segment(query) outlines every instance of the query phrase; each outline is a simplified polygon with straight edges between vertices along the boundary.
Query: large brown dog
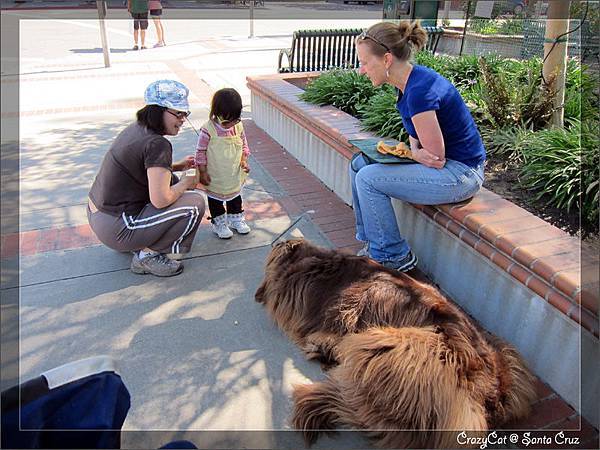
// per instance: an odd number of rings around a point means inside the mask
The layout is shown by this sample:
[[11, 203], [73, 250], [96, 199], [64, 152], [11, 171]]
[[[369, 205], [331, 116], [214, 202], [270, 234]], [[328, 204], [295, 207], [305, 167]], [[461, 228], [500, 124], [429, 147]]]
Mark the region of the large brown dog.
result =
[[447, 448], [456, 446], [455, 433], [440, 433], [433, 430], [486, 430], [527, 415], [535, 398], [534, 379], [515, 349], [500, 340], [477, 328], [461, 310], [448, 301], [434, 288], [401, 273], [387, 269], [367, 258], [346, 255], [333, 250], [318, 248], [303, 240], [293, 240], [277, 244], [267, 259], [264, 279], [255, 296], [283, 331], [300, 346], [309, 358], [334, 366], [328, 373], [326, 381], [296, 387], [294, 393], [295, 404], [292, 422], [294, 427], [303, 431], [308, 444], [317, 440], [319, 430], [332, 430], [339, 426], [368, 430], [378, 446], [400, 448]]

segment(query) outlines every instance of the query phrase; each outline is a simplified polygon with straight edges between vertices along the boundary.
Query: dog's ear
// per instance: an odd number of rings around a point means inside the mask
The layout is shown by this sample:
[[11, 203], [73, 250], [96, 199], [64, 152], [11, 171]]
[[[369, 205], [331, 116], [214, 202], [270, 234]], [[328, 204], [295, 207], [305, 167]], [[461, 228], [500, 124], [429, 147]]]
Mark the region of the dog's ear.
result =
[[255, 301], [259, 303], [265, 303], [265, 297], [264, 299], [265, 291], [265, 282], [263, 281], [264, 282], [260, 285], [255, 293]]

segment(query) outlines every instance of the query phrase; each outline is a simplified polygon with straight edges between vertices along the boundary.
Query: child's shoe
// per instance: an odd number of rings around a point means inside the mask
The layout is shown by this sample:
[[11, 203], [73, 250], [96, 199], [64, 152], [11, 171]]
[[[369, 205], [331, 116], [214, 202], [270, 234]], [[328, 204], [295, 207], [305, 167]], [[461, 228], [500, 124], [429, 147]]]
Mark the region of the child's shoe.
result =
[[229, 239], [233, 236], [233, 232], [231, 230], [227, 225], [227, 214], [223, 214], [217, 217], [212, 218], [212, 231], [221, 239]]
[[240, 234], [248, 234], [251, 230], [245, 221], [244, 213], [240, 213], [236, 214], [228, 214], [228, 225]]

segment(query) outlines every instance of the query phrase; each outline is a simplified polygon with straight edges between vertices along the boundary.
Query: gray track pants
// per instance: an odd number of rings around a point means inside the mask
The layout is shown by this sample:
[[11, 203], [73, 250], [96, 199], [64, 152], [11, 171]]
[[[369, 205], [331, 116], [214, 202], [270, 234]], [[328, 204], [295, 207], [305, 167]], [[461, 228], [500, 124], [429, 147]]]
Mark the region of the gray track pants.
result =
[[163, 253], [186, 253], [190, 251], [197, 230], [205, 211], [204, 199], [201, 193], [197, 191], [187, 191], [173, 204], [160, 210], [150, 204], [146, 205], [139, 214], [135, 216], [123, 214], [119, 216], [113, 216], [100, 211], [92, 212], [88, 205], [87, 212], [90, 226], [101, 242], [110, 248], [122, 252], [135, 251], [147, 248]]

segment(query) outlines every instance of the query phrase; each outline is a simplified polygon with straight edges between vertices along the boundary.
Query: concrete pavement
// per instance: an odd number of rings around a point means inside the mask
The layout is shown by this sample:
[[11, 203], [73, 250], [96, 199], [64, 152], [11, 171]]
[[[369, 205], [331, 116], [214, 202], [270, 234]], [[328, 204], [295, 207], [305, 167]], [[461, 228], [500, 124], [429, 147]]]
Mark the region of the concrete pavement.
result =
[[[52, 18], [52, 11], [7, 12], [2, 15], [23, 14], [46, 19], [20, 20], [20, 60], [3, 59], [2, 93], [19, 88], [19, 109], [2, 106], [3, 127], [20, 126], [20, 161], [19, 232], [3, 236], [2, 258], [8, 263], [16, 258], [15, 240], [21, 240], [19, 278], [3, 273], [3, 297], [19, 297], [20, 352], [10, 362], [14, 369], [18, 359], [21, 381], [37, 376], [40, 372], [74, 360], [100, 354], [113, 355], [133, 400], [123, 430], [288, 430], [292, 384], [323, 378], [319, 365], [305, 361], [298, 349], [275, 327], [252, 297], [262, 278], [264, 260], [273, 242], [280, 237], [303, 236], [322, 246], [352, 247], [351, 211], [252, 123], [246, 75], [275, 72], [279, 48], [288, 47], [297, 24], [292, 21], [270, 21], [255, 28], [258, 37], [248, 39], [246, 25], [238, 21], [165, 20], [168, 47], [131, 52], [130, 22], [116, 19], [108, 23], [112, 68], [103, 68], [97, 23], [92, 20]], [[87, 226], [85, 207], [87, 192], [102, 158], [114, 136], [134, 118], [147, 84], [160, 77], [182, 80], [191, 90], [192, 125], [197, 129], [207, 117], [209, 101], [213, 91], [226, 85], [240, 90], [244, 100], [244, 121], [253, 153], [251, 177], [243, 193], [253, 232], [224, 242], [212, 234], [205, 218], [180, 276], [165, 280], [129, 272], [130, 255], [117, 253], [99, 244]], [[256, 447], [302, 447], [298, 434], [252, 434]], [[196, 135], [189, 125], [173, 140], [175, 159], [194, 152]], [[165, 435], [124, 434], [123, 448], [159, 447]], [[357, 435], [321, 439], [317, 448], [367, 446]], [[16, 306], [3, 305], [3, 330], [14, 331]], [[330, 214], [314, 215], [310, 213], [311, 201], [330, 204]], [[248, 435], [230, 434], [228, 447], [246, 447]], [[300, 192], [299, 186], [309, 186], [307, 202], [292, 199], [288, 191]], [[376, 14], [372, 19], [341, 23], [334, 26], [368, 26], [377, 20]], [[223, 434], [208, 436], [203, 446], [218, 446]], [[326, 234], [343, 228], [347, 237], [331, 241]]]

